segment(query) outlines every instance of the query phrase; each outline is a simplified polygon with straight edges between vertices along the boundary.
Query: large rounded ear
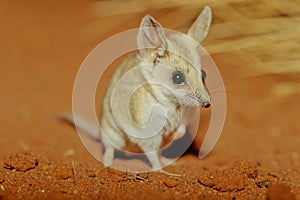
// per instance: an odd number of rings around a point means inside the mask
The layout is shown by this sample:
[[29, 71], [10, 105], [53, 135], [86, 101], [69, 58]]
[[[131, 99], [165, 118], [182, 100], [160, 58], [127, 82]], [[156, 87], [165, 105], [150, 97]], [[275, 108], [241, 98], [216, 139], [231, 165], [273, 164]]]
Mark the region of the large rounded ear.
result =
[[165, 50], [167, 50], [167, 40], [163, 29], [159, 22], [155, 20], [152, 16], [148, 15], [144, 17], [143, 18], [141, 22], [140, 27], [138, 34], [137, 41], [140, 57], [149, 61], [151, 60], [155, 60], [155, 57], [159, 56], [163, 56]]
[[189, 29], [187, 33], [187, 34], [200, 43], [205, 39], [208, 33], [210, 27], [212, 16], [212, 12], [210, 8], [211, 7], [206, 6], [196, 20]]

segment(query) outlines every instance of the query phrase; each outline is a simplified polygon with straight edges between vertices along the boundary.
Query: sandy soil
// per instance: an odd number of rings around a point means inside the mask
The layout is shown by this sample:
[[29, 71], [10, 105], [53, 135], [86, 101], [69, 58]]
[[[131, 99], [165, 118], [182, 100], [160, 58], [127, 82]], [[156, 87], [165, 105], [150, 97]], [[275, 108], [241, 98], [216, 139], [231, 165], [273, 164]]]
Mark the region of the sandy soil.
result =
[[[41, 3], [37, 1], [21, 2], [6, 1], [0, 4], [0, 61], [1, 69], [0, 78], [1, 82], [0, 121], [0, 199], [179, 199], [300, 199], [300, 145], [299, 107], [300, 97], [299, 92], [300, 76], [296, 74], [288, 75], [284, 74], [262, 73], [250, 67], [252, 60], [236, 52], [216, 53], [212, 55], [222, 74], [227, 92], [228, 102], [226, 123], [220, 139], [212, 152], [205, 159], [200, 159], [190, 150], [171, 166], [167, 167], [168, 171], [183, 175], [177, 178], [158, 173], [150, 173], [132, 174], [104, 168], [102, 164], [92, 157], [82, 144], [74, 128], [58, 120], [57, 115], [71, 110], [72, 87], [76, 73], [81, 63], [90, 50], [106, 37], [121, 30], [137, 27], [141, 16], [147, 13], [130, 14], [124, 15], [128, 23], [116, 26], [111, 25], [110, 20], [115, 18], [103, 17], [102, 26], [89, 12], [90, 6], [89, 2], [72, 1]], [[174, 12], [173, 8], [148, 11], [159, 17], [168, 12]], [[105, 27], [91, 32], [91, 25]], [[282, 85], [292, 89], [282, 90]], [[187, 27], [183, 22], [179, 28]], [[162, 24], [168, 26], [166, 19]], [[199, 140], [194, 146], [199, 146]]]

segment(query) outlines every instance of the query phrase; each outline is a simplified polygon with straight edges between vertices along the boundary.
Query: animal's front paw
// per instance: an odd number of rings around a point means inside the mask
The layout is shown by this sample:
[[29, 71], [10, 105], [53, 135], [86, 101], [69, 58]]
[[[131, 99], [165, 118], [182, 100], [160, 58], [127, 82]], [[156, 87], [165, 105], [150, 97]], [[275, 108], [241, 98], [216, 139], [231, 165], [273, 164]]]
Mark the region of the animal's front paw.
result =
[[174, 138], [174, 140], [177, 140], [184, 136], [186, 132], [186, 125], [184, 124], [180, 124], [178, 128], [175, 133]]

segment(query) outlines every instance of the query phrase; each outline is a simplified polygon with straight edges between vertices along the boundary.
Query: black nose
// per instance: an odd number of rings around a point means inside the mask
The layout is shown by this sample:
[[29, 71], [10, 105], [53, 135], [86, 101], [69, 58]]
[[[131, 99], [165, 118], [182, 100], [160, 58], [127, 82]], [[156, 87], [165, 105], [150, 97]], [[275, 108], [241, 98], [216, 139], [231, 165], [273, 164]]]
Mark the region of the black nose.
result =
[[210, 103], [208, 102], [204, 102], [202, 105], [202, 107], [207, 108], [209, 108], [210, 107]]

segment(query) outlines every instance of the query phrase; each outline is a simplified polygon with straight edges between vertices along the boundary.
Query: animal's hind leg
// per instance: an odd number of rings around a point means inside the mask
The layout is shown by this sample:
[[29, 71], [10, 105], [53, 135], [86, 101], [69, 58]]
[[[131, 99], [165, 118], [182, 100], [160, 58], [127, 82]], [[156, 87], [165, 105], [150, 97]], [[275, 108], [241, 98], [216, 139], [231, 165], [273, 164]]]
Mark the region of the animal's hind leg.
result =
[[161, 158], [162, 157], [160, 157], [158, 152], [151, 152], [146, 154], [152, 166], [152, 169], [155, 171], [159, 171], [157, 172], [163, 173], [170, 176], [181, 176], [181, 175], [168, 172], [162, 169], [161, 160], [160, 162]]
[[146, 155], [151, 165], [153, 170], [156, 171], [161, 169], [162, 167], [159, 156], [159, 153], [157, 151], [154, 151], [146, 153]]
[[163, 167], [160, 158], [161, 160], [160, 154], [159, 156], [159, 151], [153, 151], [146, 153], [146, 155], [152, 167], [153, 171], [157, 171], [171, 176], [181, 176], [181, 175], [170, 173], [163, 170], [162, 167]]
[[104, 152], [103, 157], [103, 162], [105, 167], [111, 166], [113, 164], [114, 158], [114, 148], [111, 146], [107, 147], [106, 146]]

